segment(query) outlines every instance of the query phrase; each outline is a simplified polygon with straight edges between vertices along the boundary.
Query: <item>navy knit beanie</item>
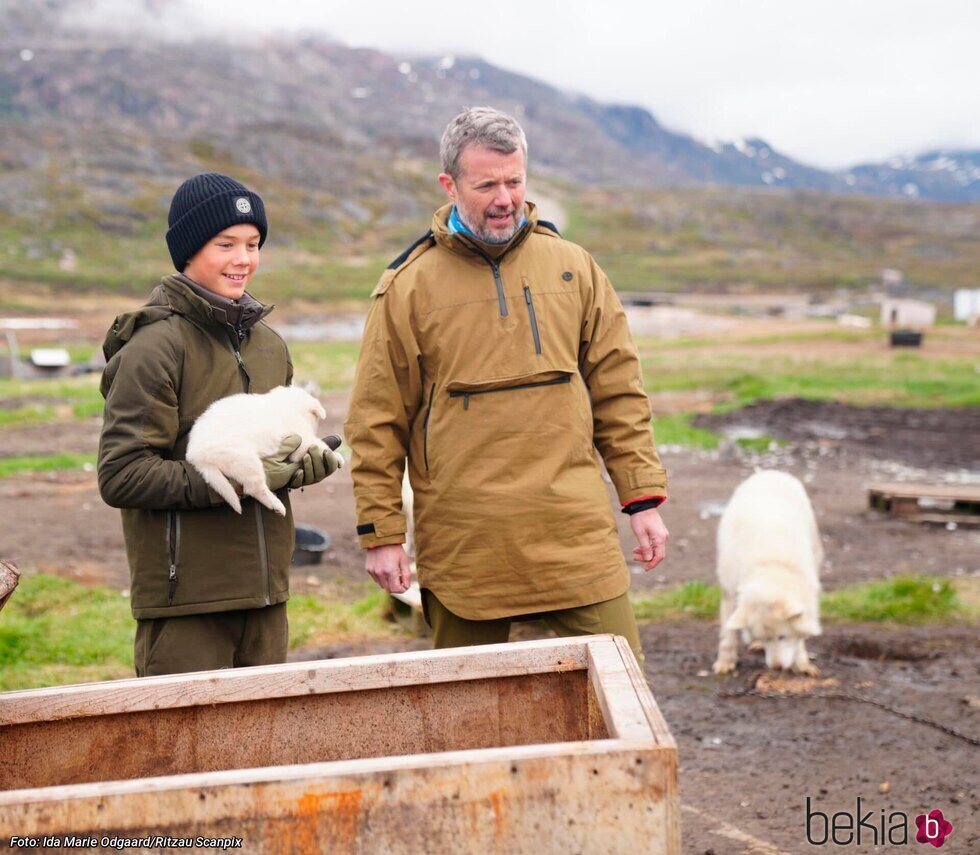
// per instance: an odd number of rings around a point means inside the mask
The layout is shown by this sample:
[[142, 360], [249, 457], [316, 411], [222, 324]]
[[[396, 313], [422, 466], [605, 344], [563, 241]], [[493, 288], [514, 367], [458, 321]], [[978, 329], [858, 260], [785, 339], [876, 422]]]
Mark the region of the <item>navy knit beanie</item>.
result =
[[166, 236], [171, 257], [178, 272], [182, 272], [188, 260], [213, 237], [227, 227], [245, 223], [254, 224], [260, 232], [259, 247], [265, 242], [268, 228], [263, 202], [260, 196], [228, 176], [217, 173], [206, 173], [189, 178], [178, 188], [172, 200], [168, 218], [169, 231]]

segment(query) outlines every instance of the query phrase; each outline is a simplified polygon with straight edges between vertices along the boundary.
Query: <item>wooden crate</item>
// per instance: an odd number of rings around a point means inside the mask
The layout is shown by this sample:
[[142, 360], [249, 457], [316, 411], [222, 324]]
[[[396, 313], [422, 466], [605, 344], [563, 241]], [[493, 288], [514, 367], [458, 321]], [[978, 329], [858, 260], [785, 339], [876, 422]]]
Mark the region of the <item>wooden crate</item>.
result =
[[980, 486], [935, 485], [903, 483], [899, 484], [876, 484], [868, 487], [869, 507], [907, 521], [943, 524], [953, 522], [963, 525], [980, 525]]
[[360, 853], [471, 852], [680, 853], [676, 746], [627, 643], [616, 636], [596, 636], [217, 671], [0, 694], [0, 838], [45, 836], [241, 838], [244, 851]]

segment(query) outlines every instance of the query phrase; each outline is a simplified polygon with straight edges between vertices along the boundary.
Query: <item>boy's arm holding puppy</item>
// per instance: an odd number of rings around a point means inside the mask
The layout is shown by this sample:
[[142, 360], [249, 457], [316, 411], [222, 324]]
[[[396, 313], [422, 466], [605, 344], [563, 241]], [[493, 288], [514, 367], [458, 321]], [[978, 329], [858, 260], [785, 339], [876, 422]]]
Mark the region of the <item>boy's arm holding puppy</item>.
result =
[[183, 355], [173, 336], [165, 335], [168, 320], [144, 326], [110, 361], [103, 375], [101, 389], [105, 400], [104, 423], [100, 441], [98, 475], [100, 493], [107, 504], [119, 508], [178, 509], [208, 508], [220, 500], [197, 471], [187, 461], [171, 459], [179, 432], [178, 387]]
[[[178, 374], [184, 356], [171, 337], [162, 335], [155, 324], [145, 328], [122, 349], [107, 368], [102, 381], [102, 391], [106, 400], [103, 430], [100, 445], [98, 475], [101, 495], [106, 503], [117, 508], [175, 509], [206, 508], [223, 503], [223, 499], [210, 488], [194, 467], [185, 461], [171, 458], [179, 435]], [[297, 434], [286, 438], [273, 457], [263, 461], [268, 485], [273, 491], [288, 486], [295, 489], [318, 483], [342, 466], [344, 460], [331, 449], [311, 447], [301, 461], [293, 462], [288, 459], [302, 441]]]

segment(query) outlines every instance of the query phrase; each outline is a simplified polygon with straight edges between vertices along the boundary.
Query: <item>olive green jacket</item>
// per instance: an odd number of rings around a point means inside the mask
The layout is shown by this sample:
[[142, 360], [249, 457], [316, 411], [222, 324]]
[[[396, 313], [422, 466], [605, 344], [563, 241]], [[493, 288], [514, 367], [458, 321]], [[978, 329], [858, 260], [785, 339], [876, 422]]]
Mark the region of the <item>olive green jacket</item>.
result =
[[666, 475], [653, 444], [650, 407], [624, 312], [609, 281], [588, 253], [538, 221], [532, 204], [525, 224], [506, 247], [490, 247], [447, 229], [448, 205], [435, 214], [432, 231], [386, 270], [373, 294], [345, 430], [350, 447], [360, 542], [364, 547], [403, 542], [406, 528], [399, 489], [406, 456], [414, 497], [418, 581], [461, 618], [485, 619], [579, 606], [614, 598], [628, 589], [629, 578], [596, 450], [601, 454], [621, 501], [666, 494]]
[[[217, 498], [197, 471], [184, 460], [189, 431], [197, 417], [215, 400], [246, 391], [261, 393], [291, 382], [292, 367], [284, 340], [260, 319], [241, 339], [222, 310], [206, 302], [176, 276], [167, 276], [142, 308], [117, 317], [105, 340], [106, 367], [100, 387], [106, 402], [98, 459], [98, 477], [101, 496], [111, 506], [120, 508], [130, 569], [132, 610], [135, 618], [168, 617], [264, 606], [285, 601], [295, 532], [286, 489], [277, 493], [288, 509], [284, 519], [246, 497], [241, 516]], [[264, 307], [262, 318], [272, 309]]]

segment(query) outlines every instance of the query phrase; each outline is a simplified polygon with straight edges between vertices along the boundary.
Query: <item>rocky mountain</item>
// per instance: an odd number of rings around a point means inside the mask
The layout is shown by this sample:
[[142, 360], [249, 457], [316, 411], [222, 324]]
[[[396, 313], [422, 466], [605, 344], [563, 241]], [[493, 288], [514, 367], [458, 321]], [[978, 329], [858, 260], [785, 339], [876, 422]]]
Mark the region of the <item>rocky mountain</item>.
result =
[[364, 208], [383, 203], [392, 220], [418, 211], [418, 171], [436, 161], [439, 132], [447, 120], [464, 104], [491, 103], [519, 115], [531, 141], [531, 167], [536, 174], [569, 182], [640, 187], [690, 186], [711, 184], [784, 187], [961, 201], [980, 201], [980, 152], [940, 152], [833, 173], [802, 165], [757, 138], [711, 146], [665, 128], [643, 108], [603, 104], [471, 58], [437, 57], [419, 60], [343, 46], [320, 38], [275, 38], [232, 44], [211, 41], [159, 40], [147, 35], [168, 0], [142, 0], [141, 33], [127, 36], [77, 25], [84, 0], [8, 0], [0, 9], [0, 206], [9, 213], [26, 193], [37, 207], [58, 183], [102, 189], [110, 195], [138, 197], [142, 178], [167, 182], [196, 169], [222, 164], [287, 182], [302, 193], [313, 188], [337, 197], [336, 216], [357, 218]]

